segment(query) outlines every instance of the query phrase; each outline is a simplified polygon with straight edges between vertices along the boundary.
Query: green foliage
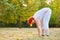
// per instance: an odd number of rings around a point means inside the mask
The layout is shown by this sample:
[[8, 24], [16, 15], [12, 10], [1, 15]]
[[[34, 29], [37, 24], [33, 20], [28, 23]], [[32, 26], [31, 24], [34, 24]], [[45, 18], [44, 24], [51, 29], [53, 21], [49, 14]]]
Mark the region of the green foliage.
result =
[[[52, 10], [52, 14], [50, 22], [50, 26], [51, 25], [59, 26], [60, 24], [60, 0], [50, 0], [52, 1], [48, 3], [48, 1], [46, 0], [0, 0], [0, 20], [1, 22], [9, 24], [10, 23], [16, 24], [19, 16], [20, 16], [20, 20], [19, 18], [21, 24], [23, 25], [25, 24], [21, 22], [26, 22], [27, 18], [28, 18], [33, 15], [36, 11], [44, 7], [50, 7]], [[27, 24], [26, 23], [26, 25], [27, 25]]]

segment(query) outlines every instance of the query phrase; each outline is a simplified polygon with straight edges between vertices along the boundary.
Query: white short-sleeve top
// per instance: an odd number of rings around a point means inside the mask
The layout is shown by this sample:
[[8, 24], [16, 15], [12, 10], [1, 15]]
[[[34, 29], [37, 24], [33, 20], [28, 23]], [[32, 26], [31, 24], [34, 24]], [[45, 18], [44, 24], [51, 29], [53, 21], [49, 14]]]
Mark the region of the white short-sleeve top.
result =
[[[33, 15], [33, 17], [36, 21], [36, 18], [42, 14], [48, 13], [46, 12], [51, 13], [51, 9], [49, 8], [43, 8], [39, 10]], [[48, 12], [48, 11], [49, 11], [50, 12]]]

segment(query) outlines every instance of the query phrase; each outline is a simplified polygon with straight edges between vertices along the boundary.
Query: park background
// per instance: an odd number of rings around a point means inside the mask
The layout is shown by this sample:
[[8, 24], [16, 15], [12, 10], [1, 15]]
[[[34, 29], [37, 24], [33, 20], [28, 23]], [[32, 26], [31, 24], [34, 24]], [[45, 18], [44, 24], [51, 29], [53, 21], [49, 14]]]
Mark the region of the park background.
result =
[[[0, 27], [26, 27], [26, 28], [30, 26], [27, 24], [27, 19], [31, 16], [37, 11], [41, 9], [41, 8], [48, 7], [52, 9], [52, 13], [49, 25], [51, 27], [60, 27], [60, 0], [0, 0]], [[33, 27], [36, 27], [34, 23]]]
[[[59, 29], [60, 25], [60, 0], [0, 0], [0, 40], [60, 40], [60, 27]], [[49, 28], [50, 32], [50, 33], [49, 37], [45, 36], [43, 37], [39, 37], [38, 32], [38, 31], [35, 24], [31, 27], [27, 24], [27, 20], [30, 16], [34, 15], [34, 13], [42, 8], [45, 8], [43, 7], [48, 7], [52, 9], [52, 13], [50, 21], [49, 26], [53, 28]]]

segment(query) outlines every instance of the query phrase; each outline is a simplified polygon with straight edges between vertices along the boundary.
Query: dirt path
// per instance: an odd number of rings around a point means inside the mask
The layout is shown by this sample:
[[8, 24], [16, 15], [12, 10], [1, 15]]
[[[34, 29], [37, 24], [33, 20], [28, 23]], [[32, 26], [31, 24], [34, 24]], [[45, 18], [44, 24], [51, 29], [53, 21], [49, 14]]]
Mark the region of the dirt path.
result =
[[50, 36], [49, 37], [45, 36], [43, 37], [39, 37], [38, 34], [37, 28], [20, 28], [22, 29], [16, 28], [0, 28], [0, 40], [60, 40], [60, 28], [50, 28]]

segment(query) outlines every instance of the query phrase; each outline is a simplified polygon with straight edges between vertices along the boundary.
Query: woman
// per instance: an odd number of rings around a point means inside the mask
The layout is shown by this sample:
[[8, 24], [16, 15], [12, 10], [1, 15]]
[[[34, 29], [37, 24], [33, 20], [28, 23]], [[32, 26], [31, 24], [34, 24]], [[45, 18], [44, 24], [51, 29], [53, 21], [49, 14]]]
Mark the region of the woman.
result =
[[27, 19], [29, 20], [27, 21], [30, 26], [33, 26], [31, 25], [35, 22], [37, 26], [39, 34], [39, 36], [45, 36], [43, 35], [49, 36], [49, 22], [51, 15], [51, 9], [49, 8], [43, 8], [39, 10], [31, 17]]

